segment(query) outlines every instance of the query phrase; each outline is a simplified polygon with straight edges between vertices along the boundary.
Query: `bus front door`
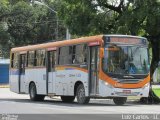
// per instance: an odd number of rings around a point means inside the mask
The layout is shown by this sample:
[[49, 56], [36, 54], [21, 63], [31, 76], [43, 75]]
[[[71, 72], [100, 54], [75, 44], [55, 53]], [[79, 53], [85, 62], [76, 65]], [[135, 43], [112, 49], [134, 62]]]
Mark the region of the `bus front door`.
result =
[[48, 58], [47, 56], [48, 60], [47, 65], [47, 69], [48, 79], [47, 77], [48, 81], [47, 79], [48, 83], [47, 82], [48, 86], [48, 94], [54, 94], [55, 92], [55, 70], [56, 56], [56, 51], [54, 50], [50, 51], [49, 50], [47, 54]]
[[98, 65], [99, 51], [98, 46], [91, 46], [89, 52], [90, 53], [89, 56], [89, 94], [90, 96], [94, 96], [98, 94]]
[[26, 54], [20, 54], [20, 60], [19, 65], [20, 63], [19, 68], [19, 91], [20, 93], [24, 93], [25, 91], [25, 72], [26, 58]]

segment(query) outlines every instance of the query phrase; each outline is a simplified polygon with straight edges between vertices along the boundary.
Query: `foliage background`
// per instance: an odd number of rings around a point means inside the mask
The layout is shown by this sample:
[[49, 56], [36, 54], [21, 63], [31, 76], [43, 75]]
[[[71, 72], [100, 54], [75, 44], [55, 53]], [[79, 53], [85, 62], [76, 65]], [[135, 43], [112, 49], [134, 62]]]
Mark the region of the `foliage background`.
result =
[[[72, 38], [77, 37], [93, 35], [102, 34], [125, 34], [141, 36], [147, 37], [150, 43], [150, 48], [152, 48], [152, 55], [151, 72], [152, 74], [158, 64], [160, 57], [159, 49], [160, 43], [159, 41], [160, 37], [160, 0], [39, 0], [39, 2], [43, 2], [51, 8], [58, 12], [57, 13], [59, 22], [58, 28], [58, 39], [56, 40], [61, 40], [65, 39], [65, 34], [66, 28], [69, 28], [70, 33], [72, 34]], [[44, 6], [34, 4], [34, 0], [1, 0], [0, 3], [0, 48], [2, 57], [9, 57], [9, 50], [14, 47], [31, 44], [41, 43], [56, 39], [56, 32], [57, 28], [56, 24], [57, 20], [57, 16], [51, 10]]]

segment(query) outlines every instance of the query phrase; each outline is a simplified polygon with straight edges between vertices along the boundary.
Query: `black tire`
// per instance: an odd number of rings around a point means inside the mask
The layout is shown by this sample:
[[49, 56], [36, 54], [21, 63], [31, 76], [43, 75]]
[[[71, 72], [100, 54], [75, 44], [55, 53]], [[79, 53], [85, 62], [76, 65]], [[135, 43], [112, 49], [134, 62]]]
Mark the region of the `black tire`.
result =
[[35, 83], [31, 83], [29, 87], [29, 91], [30, 99], [33, 101], [43, 101], [45, 96], [43, 95], [37, 95], [37, 92]]
[[38, 95], [38, 100], [36, 101], [44, 101], [45, 95]]
[[117, 97], [113, 98], [113, 100], [116, 105], [124, 105], [126, 103], [127, 99], [127, 97]]
[[148, 98], [147, 97], [144, 97], [140, 98], [140, 103], [143, 104], [147, 104], [148, 102]]
[[61, 100], [64, 102], [69, 103], [73, 102], [75, 98], [75, 96], [61, 96]]
[[83, 84], [80, 84], [77, 89], [76, 94], [77, 98], [77, 102], [80, 104], [85, 104], [89, 103], [90, 99], [90, 98], [85, 96], [85, 90]]

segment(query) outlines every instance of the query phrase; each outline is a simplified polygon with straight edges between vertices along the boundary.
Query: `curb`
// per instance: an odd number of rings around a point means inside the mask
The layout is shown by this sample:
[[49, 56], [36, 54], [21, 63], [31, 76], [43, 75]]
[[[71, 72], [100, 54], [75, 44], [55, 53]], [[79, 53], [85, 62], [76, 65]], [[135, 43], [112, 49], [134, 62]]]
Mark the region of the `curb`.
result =
[[0, 83], [0, 88], [9, 88], [9, 85], [1, 85]]

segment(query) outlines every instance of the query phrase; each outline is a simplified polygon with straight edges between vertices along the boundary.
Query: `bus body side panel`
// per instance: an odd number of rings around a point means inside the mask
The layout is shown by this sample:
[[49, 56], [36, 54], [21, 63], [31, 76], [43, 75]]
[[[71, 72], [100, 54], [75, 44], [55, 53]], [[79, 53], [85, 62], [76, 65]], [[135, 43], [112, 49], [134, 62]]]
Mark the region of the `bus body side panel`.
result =
[[[101, 80], [99, 80], [99, 96], [104, 97], [115, 97], [119, 96], [122, 97], [131, 96], [144, 97], [148, 97], [149, 91], [149, 87], [150, 87], [149, 83], [145, 85], [145, 86], [141, 88], [131, 89], [119, 88], [115, 88], [111, 85], [105, 81]], [[127, 91], [130, 91], [128, 94]]]
[[27, 80], [26, 85], [26, 89], [25, 93], [28, 93], [29, 91], [29, 84], [32, 82], [34, 82], [36, 86], [37, 91], [37, 95], [38, 94], [46, 95], [47, 91], [46, 90], [46, 68], [36, 68], [32, 69], [26, 69], [26, 82]]
[[56, 72], [49, 72], [48, 75], [48, 94], [55, 94], [56, 89], [55, 84], [55, 80]]
[[80, 70], [75, 67], [70, 67], [64, 68], [66, 67], [61, 67], [59, 68], [55, 68], [57, 69], [56, 72], [55, 78], [56, 80], [56, 95], [60, 95], [73, 96], [74, 94], [74, 87], [77, 81], [78, 81], [82, 82], [85, 88], [85, 93], [87, 97], [88, 95], [88, 73], [84, 71]]
[[17, 69], [10, 69], [10, 75], [9, 80], [10, 78], [9, 82], [10, 80], [10, 90], [13, 92], [19, 93], [19, 70]]

